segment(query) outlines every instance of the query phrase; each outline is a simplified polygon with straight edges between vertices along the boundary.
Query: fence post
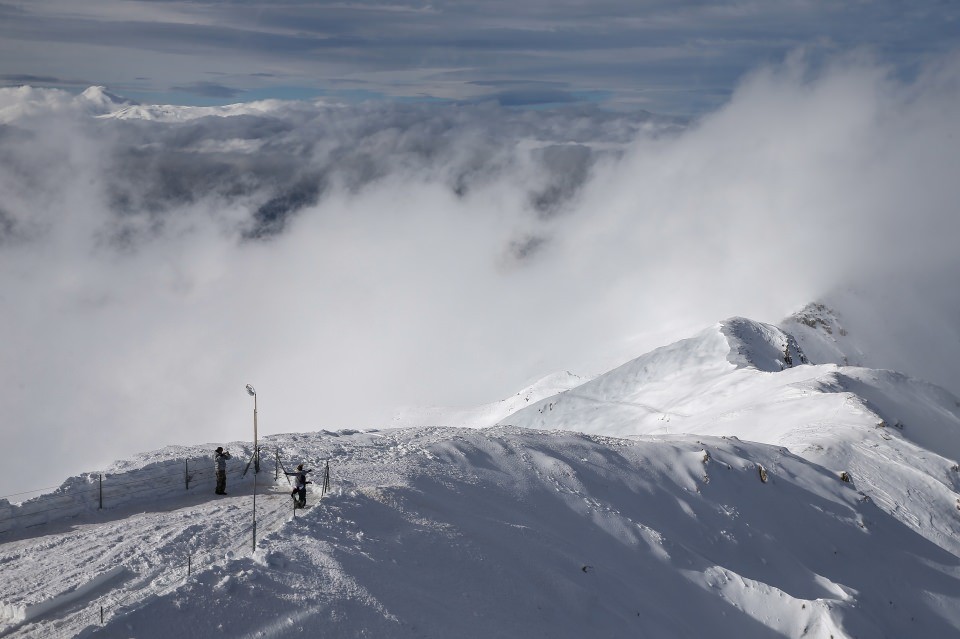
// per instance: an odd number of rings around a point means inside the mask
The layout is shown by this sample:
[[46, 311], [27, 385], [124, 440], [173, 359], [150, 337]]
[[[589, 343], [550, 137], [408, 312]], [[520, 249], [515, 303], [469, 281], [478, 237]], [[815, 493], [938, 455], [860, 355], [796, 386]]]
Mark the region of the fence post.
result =
[[103, 499], [102, 482], [103, 478], [102, 474], [99, 474], [99, 509], [103, 509]]
[[101, 627], [104, 623], [104, 609], [102, 605], [100, 607], [100, 621]]
[[279, 468], [280, 464], [279, 455], [279, 447], [276, 448], [275, 471], [275, 481], [278, 481], [279, 475]]
[[329, 459], [326, 463], [322, 487], [321, 497], [327, 493], [329, 489], [329, 480], [330, 476], [329, 463]]
[[189, 477], [188, 460], [185, 460], [185, 490], [189, 490]]
[[188, 553], [188, 575], [189, 577], [192, 573], [192, 553]]

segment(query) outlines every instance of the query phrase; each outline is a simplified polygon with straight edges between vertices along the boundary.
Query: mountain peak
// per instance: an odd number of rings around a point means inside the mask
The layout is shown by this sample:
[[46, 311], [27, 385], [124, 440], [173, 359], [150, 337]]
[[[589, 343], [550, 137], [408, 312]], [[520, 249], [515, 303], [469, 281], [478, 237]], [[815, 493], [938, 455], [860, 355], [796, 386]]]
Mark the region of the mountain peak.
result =
[[837, 334], [841, 336], [846, 336], [847, 332], [840, 324], [837, 312], [833, 309], [820, 302], [811, 302], [789, 317], [788, 320], [796, 323], [805, 325], [809, 328], [822, 331], [829, 335]]
[[727, 359], [737, 367], [753, 367], [760, 371], [775, 372], [803, 363], [808, 363], [807, 358], [792, 335], [775, 326], [755, 321], [742, 317], [734, 317], [721, 322], [720, 331], [727, 339], [730, 346], [730, 352]]
[[114, 112], [122, 108], [129, 107], [136, 104], [135, 101], [119, 96], [110, 92], [103, 86], [91, 86], [86, 89], [76, 98], [76, 102], [87, 110], [96, 114], [106, 114]]
[[796, 338], [813, 363], [835, 363], [839, 365], [864, 365], [863, 354], [851, 341], [847, 330], [840, 321], [840, 314], [834, 309], [821, 302], [812, 302], [782, 321], [781, 326]]

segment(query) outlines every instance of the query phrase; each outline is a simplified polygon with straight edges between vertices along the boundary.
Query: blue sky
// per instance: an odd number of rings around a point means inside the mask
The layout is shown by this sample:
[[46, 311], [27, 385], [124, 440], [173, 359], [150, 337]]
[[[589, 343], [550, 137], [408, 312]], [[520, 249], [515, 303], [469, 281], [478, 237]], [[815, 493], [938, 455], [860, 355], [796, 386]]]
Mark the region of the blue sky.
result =
[[620, 110], [642, 109], [671, 114], [701, 114], [726, 101], [742, 74], [762, 64], [779, 62], [792, 51], [803, 50], [810, 60], [862, 47], [907, 75], [927, 58], [957, 47], [960, 37], [959, 4], [947, 1], [896, 2], [888, 0], [856, 2], [784, 1], [709, 2], [650, 0], [485, 0], [414, 2], [289, 0], [285, 2], [236, 1], [2, 0], [0, 4], [0, 86], [29, 85], [75, 89], [101, 84], [116, 92], [148, 103], [221, 104], [267, 98], [295, 99], [325, 96], [353, 102], [374, 99], [474, 101], [494, 100], [508, 106], [537, 106], [592, 102]]

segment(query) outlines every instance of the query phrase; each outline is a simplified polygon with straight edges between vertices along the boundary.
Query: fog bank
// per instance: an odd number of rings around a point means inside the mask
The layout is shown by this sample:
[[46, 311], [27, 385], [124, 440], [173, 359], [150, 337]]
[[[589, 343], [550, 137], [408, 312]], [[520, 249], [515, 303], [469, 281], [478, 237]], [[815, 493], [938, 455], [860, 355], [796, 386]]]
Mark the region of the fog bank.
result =
[[865, 55], [847, 55], [814, 69], [800, 56], [750, 74], [722, 108], [691, 124], [645, 114], [611, 114], [596, 108], [518, 112], [493, 105], [456, 106], [267, 102], [205, 110], [135, 106], [96, 89], [78, 97], [52, 90], [0, 89], [0, 362], [0, 392], [10, 464], [0, 480], [0, 494], [56, 483], [68, 474], [100, 467], [117, 457], [171, 443], [221, 442], [252, 437], [252, 404], [242, 386], [258, 387], [261, 433], [388, 425], [397, 406], [415, 404], [478, 404], [498, 399], [557, 369], [596, 373], [733, 314], [774, 322], [812, 300], [852, 287], [884, 292], [893, 308], [908, 290], [917, 313], [892, 313], [891, 334], [929, 322], [949, 333], [960, 313], [955, 242], [960, 230], [957, 144], [960, 59], [940, 57], [909, 80], [894, 75]]

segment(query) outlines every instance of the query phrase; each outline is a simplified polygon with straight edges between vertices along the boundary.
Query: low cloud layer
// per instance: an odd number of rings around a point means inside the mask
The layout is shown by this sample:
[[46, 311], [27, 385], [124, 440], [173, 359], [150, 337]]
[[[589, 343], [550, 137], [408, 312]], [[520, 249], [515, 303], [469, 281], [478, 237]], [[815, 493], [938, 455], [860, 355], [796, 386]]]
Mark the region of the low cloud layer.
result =
[[[943, 56], [907, 81], [865, 56], [847, 56], [813, 67], [801, 57], [748, 75], [727, 105], [694, 123], [584, 109], [516, 112], [494, 106], [362, 105], [267, 102], [218, 111], [118, 106], [116, 97], [89, 90], [81, 99], [53, 91], [0, 90], [0, 318], [0, 395], [17, 476], [0, 494], [37, 485], [39, 467], [47, 477], [94, 469], [120, 456], [170, 443], [219, 442], [251, 437], [252, 403], [242, 390], [248, 381], [258, 388], [261, 433], [389, 424], [395, 406], [414, 404], [473, 404], [496, 400], [557, 369], [593, 374], [733, 314], [772, 322], [831, 291], [891, 281], [891, 301], [914, 281], [950, 283], [958, 272], [957, 151], [960, 60]], [[928, 289], [940, 316], [960, 310], [960, 294], [945, 286]]]

